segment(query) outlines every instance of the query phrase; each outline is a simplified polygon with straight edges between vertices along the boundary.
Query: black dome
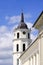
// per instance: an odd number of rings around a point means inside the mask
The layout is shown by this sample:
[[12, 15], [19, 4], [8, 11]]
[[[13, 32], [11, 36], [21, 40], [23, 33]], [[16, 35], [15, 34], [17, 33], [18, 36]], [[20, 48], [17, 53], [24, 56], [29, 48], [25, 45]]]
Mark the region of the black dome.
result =
[[23, 22], [20, 22], [19, 27], [18, 25], [17, 29], [28, 29], [27, 25]]
[[28, 29], [27, 25], [25, 24], [24, 19], [23, 12], [21, 15], [21, 19], [20, 23], [17, 27], [16, 29]]

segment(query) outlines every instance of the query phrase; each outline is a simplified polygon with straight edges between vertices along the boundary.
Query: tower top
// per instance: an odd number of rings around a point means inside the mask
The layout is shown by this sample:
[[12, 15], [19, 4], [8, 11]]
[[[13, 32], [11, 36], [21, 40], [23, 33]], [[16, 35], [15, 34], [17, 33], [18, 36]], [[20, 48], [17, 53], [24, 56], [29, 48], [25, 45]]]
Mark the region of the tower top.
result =
[[21, 22], [24, 22], [24, 16], [22, 11], [21, 16]]
[[21, 19], [19, 24], [16, 29], [16, 30], [19, 29], [28, 29], [28, 27], [26, 23], [24, 21], [24, 16], [22, 11], [21, 15]]

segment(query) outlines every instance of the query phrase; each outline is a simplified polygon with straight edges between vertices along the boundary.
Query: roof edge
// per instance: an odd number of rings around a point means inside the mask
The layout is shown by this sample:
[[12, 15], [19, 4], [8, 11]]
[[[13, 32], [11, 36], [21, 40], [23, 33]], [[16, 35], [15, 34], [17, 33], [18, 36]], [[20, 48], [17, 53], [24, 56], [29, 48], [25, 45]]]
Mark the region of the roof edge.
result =
[[39, 16], [36, 20], [32, 27], [34, 27], [37, 22], [40, 18], [43, 13], [43, 11], [42, 11]]

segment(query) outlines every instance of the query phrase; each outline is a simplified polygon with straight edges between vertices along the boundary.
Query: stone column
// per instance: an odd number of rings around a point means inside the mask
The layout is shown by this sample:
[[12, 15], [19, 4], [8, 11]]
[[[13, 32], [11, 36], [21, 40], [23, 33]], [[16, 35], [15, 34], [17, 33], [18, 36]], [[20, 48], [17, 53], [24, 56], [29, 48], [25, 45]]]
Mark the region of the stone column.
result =
[[31, 60], [31, 65], [32, 65], [32, 56], [31, 58], [30, 62]]
[[31, 61], [29, 57], [29, 65], [31, 64]]
[[33, 65], [35, 65], [35, 55], [33, 55]]
[[43, 34], [41, 35], [40, 46], [40, 65], [43, 65]]
[[39, 65], [39, 56], [38, 52], [36, 56], [37, 58], [37, 65]]
[[28, 65], [30, 65], [29, 62], [31, 60], [28, 60]]
[[32, 65], [34, 64], [34, 60], [32, 55]]

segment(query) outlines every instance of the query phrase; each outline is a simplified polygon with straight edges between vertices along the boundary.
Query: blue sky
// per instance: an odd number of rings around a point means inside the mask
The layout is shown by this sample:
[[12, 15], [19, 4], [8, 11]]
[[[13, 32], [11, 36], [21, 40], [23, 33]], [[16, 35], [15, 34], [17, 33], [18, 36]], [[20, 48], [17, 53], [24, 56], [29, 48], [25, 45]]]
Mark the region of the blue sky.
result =
[[[40, 14], [42, 12], [43, 9], [43, 0], [0, 0], [0, 65], [13, 65], [13, 60], [12, 60], [12, 47], [13, 47], [13, 44], [12, 41], [14, 36], [13, 36], [13, 31], [15, 27], [18, 25], [19, 22], [20, 22], [20, 16], [22, 12], [24, 13], [25, 22], [27, 23], [28, 27], [30, 27], [31, 29], [32, 25], [33, 25], [37, 18]], [[31, 39], [33, 37], [33, 40], [36, 37], [34, 35], [37, 33], [36, 32], [33, 34], [33, 30], [31, 35]], [[34, 31], [36, 31], [34, 30]]]

